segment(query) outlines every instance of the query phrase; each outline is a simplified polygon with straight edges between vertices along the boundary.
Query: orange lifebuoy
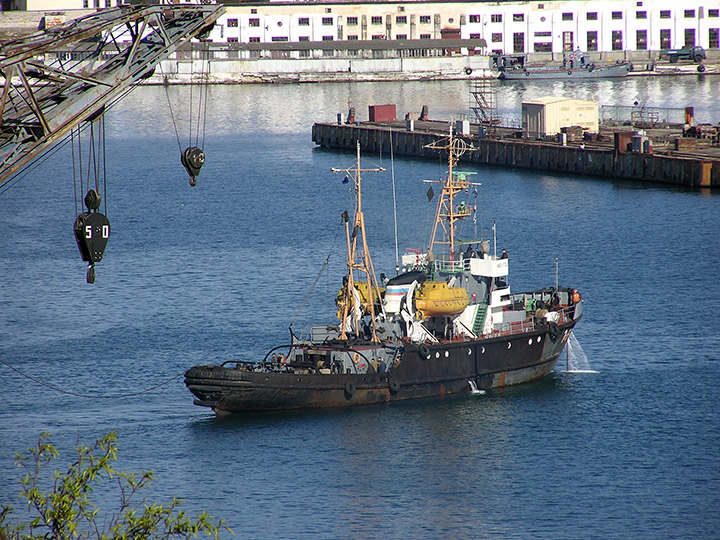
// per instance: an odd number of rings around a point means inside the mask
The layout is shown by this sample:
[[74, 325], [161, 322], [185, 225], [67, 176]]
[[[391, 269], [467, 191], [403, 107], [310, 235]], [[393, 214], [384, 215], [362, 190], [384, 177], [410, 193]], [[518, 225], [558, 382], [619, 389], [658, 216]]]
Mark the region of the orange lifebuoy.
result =
[[573, 295], [572, 300], [573, 298], [573, 303], [577, 303], [580, 302], [581, 298], [580, 293], [576, 290], [574, 288], [573, 293]]

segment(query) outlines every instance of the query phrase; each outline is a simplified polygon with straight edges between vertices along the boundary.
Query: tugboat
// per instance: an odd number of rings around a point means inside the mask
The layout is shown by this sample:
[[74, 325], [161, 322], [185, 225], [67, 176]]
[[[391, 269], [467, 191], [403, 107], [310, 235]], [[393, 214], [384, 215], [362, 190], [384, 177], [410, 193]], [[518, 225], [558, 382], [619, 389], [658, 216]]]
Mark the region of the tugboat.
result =
[[454, 137], [451, 130], [449, 138], [429, 146], [447, 152], [449, 166], [437, 204], [430, 244], [428, 251], [410, 250], [402, 256], [402, 272], [382, 284], [378, 281], [367, 245], [362, 202], [362, 173], [382, 170], [361, 168], [359, 144], [355, 168], [334, 169], [353, 181], [356, 195], [355, 210], [351, 223], [347, 212], [343, 213], [348, 254], [347, 271], [336, 299], [338, 325], [313, 325], [308, 340], [291, 334], [290, 343], [273, 348], [255, 361], [226, 361], [219, 365], [194, 366], [185, 372], [185, 384], [195, 397], [194, 404], [207, 407], [219, 414], [255, 411], [361, 405], [474, 392], [537, 380], [547, 375], [554, 367], [574, 327], [582, 315], [582, 300], [577, 290], [556, 285], [526, 293], [511, 293], [508, 282], [509, 260], [506, 254], [490, 253], [490, 241], [461, 242], [457, 236], [458, 226], [475, 213], [476, 207], [456, 202], [462, 193], [479, 184], [470, 182], [470, 173], [455, 171], [459, 156], [469, 149], [463, 139]]

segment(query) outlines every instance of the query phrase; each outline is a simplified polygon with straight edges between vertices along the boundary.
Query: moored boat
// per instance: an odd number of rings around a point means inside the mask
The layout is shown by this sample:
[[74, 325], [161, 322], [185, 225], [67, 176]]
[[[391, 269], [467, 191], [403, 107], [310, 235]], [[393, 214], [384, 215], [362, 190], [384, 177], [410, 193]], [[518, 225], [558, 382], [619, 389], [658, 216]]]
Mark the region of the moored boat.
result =
[[579, 51], [564, 54], [562, 64], [533, 66], [527, 64], [525, 55], [500, 55], [493, 58], [493, 63], [498, 72], [498, 79], [505, 80], [567, 79], [587, 79], [627, 77], [633, 66], [628, 62], [620, 62], [601, 64], [597, 64], [589, 59], [590, 58]]
[[344, 214], [347, 249], [347, 272], [336, 300], [338, 325], [314, 325], [306, 340], [292, 334], [291, 342], [272, 348], [263, 358], [192, 367], [185, 372], [185, 383], [195, 397], [195, 404], [212, 408], [217, 413], [369, 404], [462, 393], [529, 382], [545, 376], [553, 369], [574, 327], [582, 315], [582, 300], [577, 290], [557, 285], [524, 293], [511, 293], [509, 285], [509, 258], [492, 253], [489, 240], [458, 241], [457, 227], [475, 213], [475, 208], [455, 199], [471, 188], [470, 174], [454, 170], [459, 156], [466, 150], [465, 143], [451, 134], [446, 143], [431, 146], [448, 154], [448, 170], [438, 199], [430, 245], [426, 251], [410, 250], [402, 256], [402, 272], [382, 284], [378, 281], [366, 242], [361, 185], [362, 173], [379, 169], [361, 169], [359, 146], [354, 168], [333, 170], [344, 173], [355, 183], [356, 204], [353, 220]]

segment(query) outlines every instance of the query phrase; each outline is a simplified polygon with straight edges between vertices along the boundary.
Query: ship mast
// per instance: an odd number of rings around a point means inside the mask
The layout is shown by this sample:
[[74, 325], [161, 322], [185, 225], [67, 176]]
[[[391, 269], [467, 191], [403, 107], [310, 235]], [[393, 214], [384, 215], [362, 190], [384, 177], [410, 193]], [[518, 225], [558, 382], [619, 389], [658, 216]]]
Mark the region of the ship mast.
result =
[[[481, 185], [469, 181], [468, 177], [471, 173], [453, 171], [458, 163], [459, 157], [469, 150], [477, 150], [474, 146], [468, 144], [461, 138], [454, 137], [451, 125], [448, 138], [434, 142], [424, 147], [448, 152], [448, 171], [447, 176], [443, 183], [442, 192], [438, 200], [430, 241], [429, 249], [431, 253], [435, 244], [443, 244], [448, 246], [450, 258], [454, 261], [456, 254], [456, 229], [459, 222], [467, 217], [472, 215], [475, 209], [472, 205], [455, 205], [455, 199], [458, 194], [466, 190], [472, 185]], [[441, 230], [437, 229], [439, 224]]]
[[[364, 307], [371, 316], [372, 330], [372, 341], [379, 341], [376, 331], [375, 310], [375, 302], [380, 300], [380, 293], [367, 243], [364, 216], [362, 209], [361, 172], [381, 172], [385, 170], [381, 167], [362, 170], [360, 160], [360, 145], [358, 140], [356, 163], [354, 168], [332, 168], [332, 172], [342, 172], [346, 174], [346, 179], [353, 181], [356, 195], [356, 206], [351, 231], [347, 211], [343, 215], [345, 224], [348, 255], [347, 262], [348, 272], [343, 286], [345, 301], [342, 308], [341, 331], [340, 339], [347, 340], [346, 323], [352, 305], [355, 322], [356, 335], [360, 335], [361, 322]], [[366, 306], [359, 305], [355, 285], [354, 271], [363, 272], [367, 279], [367, 285], [368, 297]], [[361, 245], [357, 245], [359, 237]]]

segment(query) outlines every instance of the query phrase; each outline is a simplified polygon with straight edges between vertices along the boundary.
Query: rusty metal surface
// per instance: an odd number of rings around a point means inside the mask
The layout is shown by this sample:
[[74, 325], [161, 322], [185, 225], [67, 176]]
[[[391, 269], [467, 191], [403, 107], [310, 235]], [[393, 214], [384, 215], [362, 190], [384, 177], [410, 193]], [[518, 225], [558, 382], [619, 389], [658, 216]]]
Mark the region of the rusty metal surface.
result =
[[266, 373], [216, 366], [199, 366], [189, 369], [185, 375], [185, 383], [197, 399], [196, 404], [210, 407], [217, 411], [236, 412], [361, 405], [466, 393], [470, 391], [469, 381], [474, 381], [480, 390], [524, 383], [544, 377], [552, 370], [565, 346], [571, 330], [579, 319], [560, 325], [560, 335], [554, 340], [547, 329], [485, 339], [427, 345], [429, 357], [421, 356], [420, 347], [409, 345], [397, 366], [387, 373], [347, 374], [295, 373]]

